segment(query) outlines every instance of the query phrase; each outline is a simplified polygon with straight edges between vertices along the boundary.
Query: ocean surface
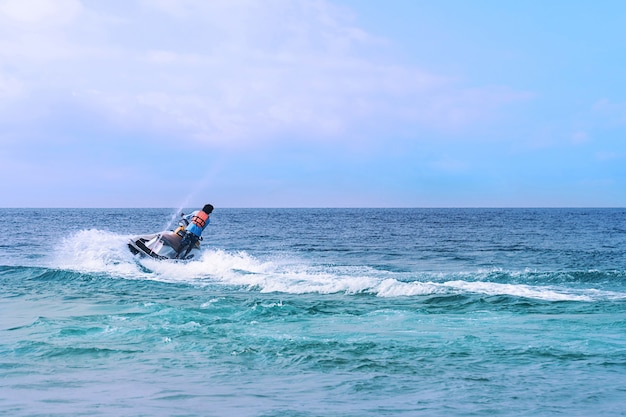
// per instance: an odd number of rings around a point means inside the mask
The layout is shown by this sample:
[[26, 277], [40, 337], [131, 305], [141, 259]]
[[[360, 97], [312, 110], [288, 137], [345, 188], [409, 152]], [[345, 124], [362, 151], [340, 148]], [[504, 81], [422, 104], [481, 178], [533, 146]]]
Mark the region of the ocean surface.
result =
[[188, 262], [159, 261], [132, 256], [125, 244], [131, 236], [165, 230], [176, 215], [176, 209], [0, 209], [0, 226], [5, 235], [0, 243], [0, 415], [5, 416], [521, 416], [626, 416], [626, 209], [221, 209], [217, 207], [205, 232], [201, 256]]

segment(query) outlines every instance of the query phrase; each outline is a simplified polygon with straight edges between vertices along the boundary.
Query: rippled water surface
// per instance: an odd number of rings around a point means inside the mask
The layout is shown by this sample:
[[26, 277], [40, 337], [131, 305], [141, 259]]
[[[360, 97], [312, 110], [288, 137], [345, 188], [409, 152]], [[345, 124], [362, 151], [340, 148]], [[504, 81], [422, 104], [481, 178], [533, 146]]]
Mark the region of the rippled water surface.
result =
[[159, 261], [132, 256], [125, 244], [131, 236], [165, 230], [177, 213], [169, 209], [0, 209], [0, 222], [8, 237], [0, 246], [0, 415], [35, 416], [308, 416], [593, 415], [626, 416], [626, 209], [218, 209], [205, 233], [202, 256], [189, 262]]

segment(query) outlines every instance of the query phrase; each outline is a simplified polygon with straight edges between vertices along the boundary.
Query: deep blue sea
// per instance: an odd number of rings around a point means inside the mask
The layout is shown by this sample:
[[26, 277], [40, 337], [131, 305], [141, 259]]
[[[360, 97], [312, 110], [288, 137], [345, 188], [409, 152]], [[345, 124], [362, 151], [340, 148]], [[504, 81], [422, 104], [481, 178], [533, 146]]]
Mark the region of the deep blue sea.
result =
[[125, 244], [131, 236], [163, 231], [177, 215], [174, 209], [0, 209], [0, 225], [4, 235], [0, 243], [0, 416], [333, 416], [626, 416], [626, 209], [221, 209], [217, 207], [205, 232], [202, 255], [188, 262], [159, 261], [132, 256]]

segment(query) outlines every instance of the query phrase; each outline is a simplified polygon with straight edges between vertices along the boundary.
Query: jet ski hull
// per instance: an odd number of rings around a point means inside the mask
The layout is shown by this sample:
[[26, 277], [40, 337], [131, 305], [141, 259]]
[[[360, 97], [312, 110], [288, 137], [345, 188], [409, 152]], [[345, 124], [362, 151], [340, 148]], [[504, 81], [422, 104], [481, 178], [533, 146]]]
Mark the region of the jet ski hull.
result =
[[[176, 255], [179, 248], [182, 237], [178, 234], [172, 231], [166, 231], [155, 234], [138, 236], [130, 239], [128, 243], [129, 250], [135, 255], [146, 256], [161, 260], [176, 259]], [[185, 259], [190, 259], [195, 256], [199, 249], [199, 241], [190, 252]]]

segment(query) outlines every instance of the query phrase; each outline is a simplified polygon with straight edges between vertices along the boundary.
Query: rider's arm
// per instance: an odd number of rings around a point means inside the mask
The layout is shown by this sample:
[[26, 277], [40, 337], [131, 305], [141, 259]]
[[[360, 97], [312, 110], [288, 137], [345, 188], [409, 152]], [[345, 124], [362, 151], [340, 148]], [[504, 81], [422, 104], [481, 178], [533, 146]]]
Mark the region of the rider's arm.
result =
[[190, 223], [193, 216], [197, 215], [198, 211], [198, 210], [195, 211], [189, 214], [185, 215], [181, 214], [182, 218], [186, 223], [187, 226]]

